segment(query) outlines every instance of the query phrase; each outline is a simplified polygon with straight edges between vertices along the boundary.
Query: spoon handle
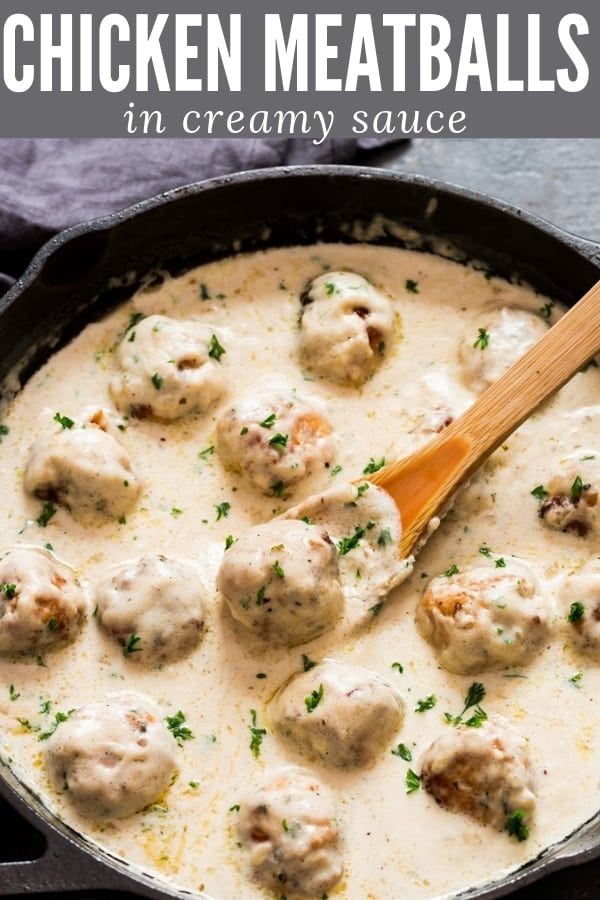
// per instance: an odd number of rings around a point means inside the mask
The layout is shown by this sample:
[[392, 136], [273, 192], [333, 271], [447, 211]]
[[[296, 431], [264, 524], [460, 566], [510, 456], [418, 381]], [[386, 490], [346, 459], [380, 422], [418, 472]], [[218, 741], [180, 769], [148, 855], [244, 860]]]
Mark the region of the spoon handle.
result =
[[401, 554], [409, 555], [432, 518], [440, 512], [459, 486], [545, 401], [558, 390], [600, 350], [600, 281], [549, 330], [547, 334], [485, 391], [467, 411], [447, 428], [441, 435], [412, 456], [388, 465], [370, 479], [385, 489], [393, 498], [402, 516], [403, 528]]

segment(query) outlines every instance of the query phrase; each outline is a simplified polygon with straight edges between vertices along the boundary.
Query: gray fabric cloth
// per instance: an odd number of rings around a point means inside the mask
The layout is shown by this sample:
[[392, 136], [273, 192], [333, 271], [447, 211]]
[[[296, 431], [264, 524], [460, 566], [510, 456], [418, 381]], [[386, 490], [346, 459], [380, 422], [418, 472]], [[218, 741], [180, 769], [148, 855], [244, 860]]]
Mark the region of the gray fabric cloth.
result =
[[178, 139], [46, 139], [0, 139], [0, 274], [0, 292], [24, 269], [33, 253], [53, 234], [73, 224], [121, 209], [137, 201], [180, 185], [238, 171], [269, 166], [352, 161], [359, 149], [368, 149], [382, 141], [330, 140], [317, 147], [308, 139]]

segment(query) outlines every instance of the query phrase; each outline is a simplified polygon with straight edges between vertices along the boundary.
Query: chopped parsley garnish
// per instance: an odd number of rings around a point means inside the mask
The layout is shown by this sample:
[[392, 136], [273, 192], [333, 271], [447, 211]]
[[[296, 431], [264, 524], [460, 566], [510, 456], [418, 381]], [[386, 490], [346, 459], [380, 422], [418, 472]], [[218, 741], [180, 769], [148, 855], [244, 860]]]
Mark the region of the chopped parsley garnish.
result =
[[360, 526], [356, 526], [353, 536], [342, 538], [337, 544], [339, 553], [342, 557], [349, 552], [356, 547], [365, 534], [365, 529]]
[[571, 487], [571, 500], [576, 504], [580, 501], [584, 488], [583, 482], [580, 476], [578, 474], [575, 478]]
[[225, 348], [221, 345], [216, 335], [213, 333], [209, 346], [208, 355], [212, 358], [219, 362], [220, 362], [221, 358], [226, 352]]
[[381, 601], [370, 607], [368, 611], [371, 612], [374, 617], [378, 616], [383, 606], [383, 602]]
[[228, 501], [224, 501], [221, 503], [215, 505], [216, 513], [216, 521], [220, 520], [228, 517], [231, 505]]
[[525, 821], [526, 813], [522, 810], [514, 810], [507, 818], [505, 824], [505, 829], [510, 836], [516, 837], [519, 842], [526, 841], [531, 831]]
[[45, 549], [52, 552], [54, 551], [54, 547], [53, 546], [50, 542], [46, 542], [44, 545]]
[[265, 587], [261, 586], [257, 592], [255, 602], [257, 606], [262, 606], [265, 601]]
[[41, 700], [39, 708], [41, 714], [46, 715], [50, 714], [51, 709], [52, 705], [52, 701], [49, 699], [45, 700]]
[[260, 426], [266, 429], [272, 428], [277, 418], [275, 413], [272, 413], [259, 423]]
[[583, 677], [583, 673], [577, 673], [568, 679], [568, 680], [571, 685], [577, 689], [581, 689], [581, 685]]
[[230, 807], [229, 808], [228, 812], [239, 812], [241, 808], [242, 807], [238, 804], [234, 804]]
[[50, 738], [57, 729], [59, 725], [67, 720], [75, 710], [71, 709], [67, 713], [59, 711], [54, 714], [54, 719], [48, 730], [40, 734], [37, 741], [44, 741]]
[[278, 560], [277, 560], [273, 563], [272, 567], [276, 575], [280, 578], [284, 578], [285, 574]]
[[205, 461], [209, 459], [213, 455], [215, 451], [214, 445], [210, 445], [203, 450], [198, 453], [199, 458]]
[[421, 786], [421, 777], [411, 769], [409, 768], [406, 775], [406, 793], [410, 794], [418, 790]]
[[415, 708], [415, 712], [421, 713], [429, 710], [436, 706], [437, 700], [436, 696], [432, 694], [433, 695], [429, 695], [425, 698], [418, 700]]
[[419, 293], [418, 282], [412, 279], [406, 279], [405, 284], [406, 289], [410, 292], [415, 294]]
[[502, 557], [498, 557], [495, 561], [495, 567], [498, 568], [505, 568], [506, 566], [506, 562], [504, 558]]
[[473, 345], [474, 348], [478, 348], [482, 350], [486, 349], [488, 347], [490, 338], [489, 332], [484, 328], [478, 328], [478, 336]]
[[459, 573], [459, 567], [454, 563], [449, 566], [449, 568], [441, 574], [444, 577], [451, 577]]
[[487, 718], [487, 714], [479, 705], [483, 699], [486, 693], [484, 685], [478, 682], [471, 683], [471, 685], [464, 699], [464, 706], [460, 714], [455, 716], [445, 712], [444, 717], [446, 723], [456, 726], [463, 724], [463, 719], [466, 712], [473, 707], [475, 708], [473, 714], [464, 724], [470, 727], [479, 728]]
[[303, 671], [304, 669], [305, 673], [315, 667], [317, 663], [309, 658], [306, 654], [302, 654]]
[[205, 283], [199, 283], [199, 295], [201, 300], [204, 301], [211, 299], [211, 296]]
[[56, 513], [56, 506], [50, 501], [43, 503], [42, 509], [36, 520], [39, 527], [43, 527], [45, 528]]
[[384, 528], [380, 533], [377, 542], [378, 546], [385, 547], [392, 543], [393, 539], [389, 528]]
[[151, 380], [153, 385], [156, 390], [160, 390], [162, 386], [163, 382], [163, 378], [156, 372], [152, 375]]
[[584, 605], [580, 601], [576, 601], [571, 603], [569, 612], [567, 617], [568, 623], [574, 624], [578, 622], [582, 619], [584, 615], [585, 609]]
[[141, 637], [135, 633], [131, 633], [128, 637], [123, 648], [123, 655], [127, 657], [131, 656], [133, 653], [140, 652], [142, 648], [140, 645], [141, 641]]
[[381, 457], [378, 461], [374, 457], [370, 457], [368, 464], [363, 468], [363, 474], [373, 474], [380, 470], [386, 465], [386, 461], [385, 457]]
[[392, 669], [396, 669], [397, 670], [399, 674], [403, 674], [404, 670], [403, 665], [399, 662], [393, 662], [391, 666]]
[[18, 717], [17, 720], [24, 730], [28, 732], [36, 732], [40, 730], [39, 726], [33, 726], [29, 719], [25, 718]]
[[130, 315], [130, 318], [125, 330], [126, 332], [133, 328], [145, 317], [143, 313], [139, 312], [135, 312]]
[[544, 487], [544, 486], [540, 484], [533, 489], [530, 493], [540, 502], [549, 496], [548, 491]]
[[17, 592], [17, 588], [16, 584], [12, 583], [5, 583], [0, 585], [0, 593], [4, 593], [7, 599], [13, 599]]
[[225, 541], [225, 550], [227, 550], [235, 543], [236, 539], [231, 535], [227, 535]]
[[549, 319], [551, 315], [552, 310], [554, 306], [554, 301], [548, 301], [544, 306], [540, 308], [539, 313], [543, 318]]
[[59, 623], [56, 617], [50, 617], [47, 622], [47, 626], [50, 631], [54, 631], [58, 629], [59, 627]]
[[492, 552], [490, 548], [485, 545], [479, 548], [479, 553], [489, 559], [492, 558]]
[[183, 510], [180, 508], [176, 507], [172, 507], [170, 512], [171, 516], [176, 518], [177, 517], [182, 514]]
[[412, 754], [409, 748], [403, 743], [399, 743], [396, 748], [391, 750], [392, 755], [398, 756], [402, 759], [407, 762], [412, 762]]
[[370, 483], [366, 482], [357, 486], [357, 494], [358, 498], [362, 497], [366, 492], [369, 488], [369, 484]]
[[16, 690], [13, 684], [10, 684], [9, 689], [9, 697], [10, 701], [15, 701], [19, 699], [20, 695]]
[[290, 436], [286, 434], [277, 433], [268, 441], [269, 445], [275, 447], [279, 449], [285, 449], [287, 445], [289, 437]]
[[10, 431], [9, 427], [3, 424], [0, 424], [0, 443], [2, 443], [2, 439], [8, 435]]
[[285, 485], [283, 481], [279, 480], [274, 482], [270, 485], [270, 490], [275, 496], [279, 498], [283, 497], [283, 494], [285, 489]]
[[310, 715], [317, 707], [320, 703], [323, 697], [324, 692], [324, 688], [322, 682], [317, 690], [313, 690], [310, 695], [306, 697], [304, 701], [307, 711]]
[[62, 429], [69, 430], [74, 426], [75, 422], [70, 418], [66, 416], [63, 416], [57, 411], [52, 420], [61, 425]]
[[186, 724], [186, 715], [180, 710], [172, 716], [166, 716], [165, 721], [168, 729], [180, 745], [181, 742], [193, 739], [196, 736]]
[[330, 296], [335, 292], [336, 288], [334, 283], [328, 282], [329, 283], [325, 283], [324, 287], [325, 287], [326, 296]]
[[243, 426], [240, 431], [240, 436], [243, 436], [248, 433], [248, 429], [249, 430], [247, 426]]
[[308, 525], [312, 525], [314, 524], [314, 520], [313, 520], [308, 516], [303, 516], [301, 520], [302, 521], [306, 524]]
[[255, 758], [259, 758], [262, 742], [267, 733], [266, 729], [257, 727], [257, 714], [255, 709], [250, 709], [251, 720], [251, 724], [249, 727], [251, 735], [250, 745], [250, 750]]
[[342, 470], [342, 466], [338, 464], [336, 464], [333, 468], [330, 473], [330, 476], [333, 477], [339, 474]]
[[136, 332], [137, 331], [133, 330], [130, 335], [128, 339], [128, 342], [134, 342], [136, 338]]

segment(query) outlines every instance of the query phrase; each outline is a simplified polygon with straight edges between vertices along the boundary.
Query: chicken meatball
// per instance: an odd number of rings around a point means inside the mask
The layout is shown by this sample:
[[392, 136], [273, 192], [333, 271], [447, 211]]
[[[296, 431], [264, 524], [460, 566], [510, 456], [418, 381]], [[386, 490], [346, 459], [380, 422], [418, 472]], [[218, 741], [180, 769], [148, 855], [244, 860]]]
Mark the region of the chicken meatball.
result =
[[313, 897], [321, 897], [333, 888], [342, 876], [343, 864], [340, 849], [341, 839], [333, 796], [326, 786], [304, 769], [293, 766], [286, 766], [272, 773], [267, 782], [242, 803], [237, 829], [242, 848], [247, 852], [253, 877], [265, 887], [281, 893], [293, 892]]
[[390, 299], [362, 276], [351, 272], [327, 272], [311, 281], [301, 299], [302, 307], [300, 327], [300, 349], [303, 360], [307, 367], [322, 376], [337, 382], [357, 384], [364, 381], [375, 369], [392, 343], [394, 315]]
[[139, 418], [152, 417], [163, 420], [174, 420], [193, 412], [205, 412], [225, 391], [225, 376], [222, 369], [221, 357], [225, 351], [212, 327], [195, 320], [182, 321], [159, 315], [152, 315], [143, 319], [127, 331], [117, 350], [116, 358], [120, 371], [111, 381], [110, 390], [118, 408]]
[[527, 663], [548, 636], [550, 615], [547, 604], [540, 594], [537, 579], [527, 565], [511, 560], [499, 558], [505, 564], [501, 567], [484, 566], [471, 568], [453, 575], [445, 574], [430, 581], [417, 608], [417, 624], [423, 636], [434, 648], [440, 662], [448, 671], [460, 674], [475, 673]]
[[[180, 659], [196, 647], [201, 637], [203, 622], [203, 606], [205, 592], [196, 569], [192, 564], [161, 555], [147, 556], [120, 566], [96, 586], [95, 597], [97, 619], [102, 628], [122, 645], [128, 658], [155, 665]], [[136, 641], [131, 648], [132, 636]]]
[[525, 739], [505, 721], [498, 717], [477, 728], [465, 726], [450, 728], [430, 745], [422, 760], [421, 777], [423, 786], [439, 805], [451, 811], [464, 813], [482, 823], [500, 830], [511, 830], [511, 817], [518, 813], [522, 828], [528, 829], [535, 809], [534, 782], [531, 763]]
[[236, 402], [222, 414], [217, 424], [217, 449], [223, 463], [234, 470], [242, 472], [253, 484], [265, 493], [278, 494], [316, 471], [323, 471], [330, 466], [336, 447], [336, 440], [329, 422], [316, 407], [295, 396], [292, 392], [282, 390], [269, 395], [265, 392]]
[[20, 547], [6, 553], [0, 561], [0, 654], [38, 654], [71, 640], [76, 636], [84, 619], [86, 607], [85, 597], [72, 571], [52, 557], [50, 553], [37, 548]]
[[459, 353], [464, 379], [467, 386], [478, 393], [482, 392], [496, 380], [547, 332], [548, 325], [540, 316], [523, 309], [503, 307], [486, 317], [464, 337]]
[[404, 708], [400, 695], [389, 682], [377, 674], [355, 665], [326, 660], [313, 668], [296, 676], [276, 694], [270, 705], [269, 714], [275, 729], [304, 755], [338, 767], [357, 767], [371, 763], [388, 745], [402, 724]]
[[549, 480], [544, 490], [545, 495], [539, 507], [539, 516], [548, 527], [566, 532], [572, 532], [582, 537], [592, 534], [596, 536], [600, 534], [600, 453], [593, 451], [580, 451], [560, 461], [559, 469]]
[[248, 529], [225, 553], [218, 575], [217, 584], [226, 601], [232, 616], [247, 629], [274, 644], [293, 646], [309, 641], [331, 628], [342, 612], [343, 598], [339, 577], [336, 550], [325, 529], [296, 520], [276, 520]]
[[95, 819], [128, 817], [159, 799], [168, 787], [177, 770], [175, 755], [177, 745], [162, 722], [160, 710], [150, 698], [132, 692], [125, 692], [108, 696], [105, 700], [86, 704], [74, 712], [49, 738], [46, 749], [46, 765], [56, 785], [84, 816]]
[[111, 432], [110, 426], [101, 410], [78, 425], [73, 423], [50, 435], [41, 437], [34, 443], [24, 476], [24, 487], [27, 492], [42, 499], [60, 503], [77, 516], [97, 512], [116, 518], [124, 516], [135, 506], [142, 488], [141, 482], [133, 469], [131, 460], [127, 451]]
[[561, 590], [560, 598], [564, 606], [564, 615], [566, 626], [572, 639], [581, 650], [600, 661], [600, 559], [596, 558], [589, 561], [577, 572], [566, 579]]

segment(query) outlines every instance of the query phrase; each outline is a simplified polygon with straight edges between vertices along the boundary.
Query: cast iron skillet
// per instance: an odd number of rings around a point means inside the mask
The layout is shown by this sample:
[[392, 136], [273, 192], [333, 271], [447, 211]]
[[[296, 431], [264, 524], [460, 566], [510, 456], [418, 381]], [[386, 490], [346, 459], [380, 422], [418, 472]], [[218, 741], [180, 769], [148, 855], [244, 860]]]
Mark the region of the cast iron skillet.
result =
[[[21, 384], [62, 344], [115, 303], [131, 294], [142, 277], [155, 270], [178, 272], [232, 252], [320, 241], [353, 241], [348, 223], [369, 223], [375, 213], [453, 242], [467, 258], [477, 259], [500, 275], [525, 278], [542, 292], [570, 304], [600, 278], [600, 247], [503, 203], [463, 189], [411, 175], [398, 175], [374, 169], [346, 167], [305, 167], [248, 172], [177, 189], [100, 220], [74, 227], [53, 238], [37, 255], [25, 274], [0, 302], [0, 384], [17, 366]], [[48, 813], [36, 797], [18, 782], [8, 767], [0, 765], [0, 794], [41, 832], [48, 845], [40, 860], [0, 864], [0, 895], [83, 889], [123, 890], [154, 898], [186, 896], [99, 850]], [[596, 817], [560, 844], [500, 882], [463, 893], [461, 897], [497, 898], [556, 869], [600, 856], [600, 811]], [[372, 242], [397, 245], [402, 242], [384, 229]], [[8, 379], [5, 393], [10, 393], [12, 379]]]

